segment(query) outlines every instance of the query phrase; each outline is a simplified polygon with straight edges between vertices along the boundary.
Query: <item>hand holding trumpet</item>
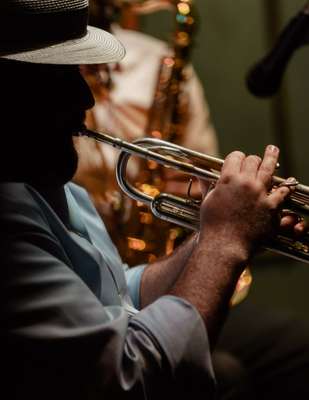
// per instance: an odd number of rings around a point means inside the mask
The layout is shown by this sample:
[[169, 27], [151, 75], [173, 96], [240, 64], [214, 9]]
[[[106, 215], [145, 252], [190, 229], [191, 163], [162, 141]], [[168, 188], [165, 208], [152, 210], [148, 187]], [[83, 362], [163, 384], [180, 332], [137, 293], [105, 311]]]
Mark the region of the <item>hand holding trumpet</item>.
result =
[[[309, 186], [301, 184], [295, 180], [292, 185], [289, 181], [277, 176], [273, 176], [277, 163], [279, 151], [275, 146], [267, 146], [263, 160], [256, 156], [246, 156], [239, 152], [233, 152], [224, 161], [218, 158], [197, 152], [175, 144], [153, 138], [143, 138], [130, 143], [103, 133], [89, 130], [85, 128], [79, 134], [111, 145], [121, 150], [116, 169], [117, 181], [121, 188], [128, 196], [149, 206], [153, 214], [159, 218], [196, 231], [203, 227], [206, 219], [210, 224], [209, 231], [205, 233], [210, 236], [211, 228], [216, 220], [222, 222], [222, 233], [229, 233], [227, 222], [235, 223], [240, 236], [247, 240], [253, 240], [254, 245], [267, 237], [270, 230], [270, 221], [273, 228], [276, 224], [269, 220], [270, 215], [274, 218], [278, 217], [280, 206], [285, 205], [290, 211], [281, 222], [281, 226], [285, 229], [286, 233], [278, 232], [277, 237], [272, 236], [269, 241], [261, 243], [263, 247], [269, 250], [309, 263], [309, 234], [304, 235], [305, 230], [303, 222], [294, 216], [294, 210], [298, 213], [309, 215]], [[209, 194], [202, 204], [203, 211], [194, 199], [180, 197], [166, 193], [153, 196], [143, 192], [131, 184], [126, 178], [128, 161], [132, 155], [154, 161], [168, 168], [172, 168], [207, 182], [211, 181], [218, 182], [214, 191]], [[265, 230], [260, 232], [259, 225], [255, 226], [255, 216], [261, 225], [265, 224]], [[245, 230], [240, 229], [243, 223]], [[257, 230], [258, 235], [253, 233]], [[205, 184], [202, 182], [205, 191]]]
[[[234, 289], [248, 263], [253, 252], [274, 233], [278, 231], [278, 211], [282, 205], [291, 193], [296, 182], [286, 181], [275, 187], [273, 175], [275, 171], [279, 155], [279, 150], [276, 146], [268, 145], [262, 158], [252, 155], [246, 156], [243, 152], [235, 151], [227, 156], [222, 166], [219, 176], [212, 191], [201, 181], [203, 191], [205, 196], [200, 206], [200, 228], [198, 238], [184, 272], [170, 293], [183, 297], [196, 306], [205, 322], [211, 337], [216, 337], [227, 309], [226, 300], [234, 297], [235, 293]], [[284, 223], [293, 227], [297, 225], [292, 217], [288, 216]]]
[[[229, 154], [224, 161], [220, 176], [214, 188], [206, 195], [201, 207], [201, 235], [217, 235], [221, 247], [235, 245], [235, 251], [243, 251], [246, 257], [255, 249], [257, 245], [264, 241], [281, 226], [282, 229], [292, 231], [297, 235], [303, 234], [305, 230], [305, 223], [294, 213], [283, 211], [280, 221], [278, 221], [278, 211], [283, 203], [292, 192], [297, 183], [294, 178], [290, 178], [272, 189], [274, 174], [279, 155], [279, 148], [269, 145], [266, 149], [263, 159], [257, 156], [246, 156], [242, 152], [236, 151]], [[203, 181], [200, 181], [204, 195], [208, 189]]]

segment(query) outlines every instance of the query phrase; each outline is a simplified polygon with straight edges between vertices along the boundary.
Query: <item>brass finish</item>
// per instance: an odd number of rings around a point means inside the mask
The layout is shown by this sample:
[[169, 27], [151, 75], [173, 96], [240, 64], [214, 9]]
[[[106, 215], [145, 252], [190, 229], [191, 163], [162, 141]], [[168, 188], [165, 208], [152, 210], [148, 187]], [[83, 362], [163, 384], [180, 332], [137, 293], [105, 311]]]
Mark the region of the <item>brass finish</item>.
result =
[[[131, 13], [138, 15], [151, 13], [165, 9], [172, 14], [173, 29], [166, 53], [160, 60], [151, 104], [147, 113], [147, 121], [144, 131], [144, 136], [156, 138], [175, 143], [180, 143], [184, 138], [186, 128], [190, 117], [185, 87], [189, 72], [186, 68], [190, 57], [196, 24], [194, 0], [148, 0], [144, 1], [134, 0], [126, 1], [120, 0], [122, 4], [127, 6]], [[121, 224], [116, 241], [120, 248], [120, 252], [125, 261], [130, 265], [136, 265], [147, 262], [160, 256], [171, 254], [175, 247], [182, 242], [189, 233], [186, 229], [178, 227], [176, 231], [174, 226], [165, 221], [155, 219], [142, 202], [123, 202], [124, 213], [126, 211], [126, 222]], [[134, 177], [134, 185], [146, 195], [154, 196], [165, 190], [166, 184], [171, 182], [174, 178], [167, 180], [166, 169], [156, 162], [151, 160], [139, 160], [137, 164], [139, 173]]]

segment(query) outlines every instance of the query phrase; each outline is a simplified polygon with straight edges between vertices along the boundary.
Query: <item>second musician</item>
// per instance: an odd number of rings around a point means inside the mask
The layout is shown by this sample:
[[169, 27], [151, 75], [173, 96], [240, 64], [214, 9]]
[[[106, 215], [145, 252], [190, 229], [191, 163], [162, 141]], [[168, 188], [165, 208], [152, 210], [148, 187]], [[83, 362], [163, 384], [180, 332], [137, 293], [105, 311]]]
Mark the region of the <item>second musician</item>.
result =
[[[179, 43], [170, 48], [167, 44], [140, 32], [122, 28], [114, 23], [111, 27], [113, 32], [126, 47], [127, 54], [123, 61], [108, 70], [103, 66], [84, 70], [84, 75], [95, 93], [96, 105], [87, 115], [87, 126], [93, 129], [106, 132], [129, 141], [148, 135], [155, 131], [164, 132], [162, 139], [174, 141], [188, 148], [214, 155], [218, 153], [217, 139], [211, 120], [201, 84], [191, 65], [184, 67], [187, 62], [189, 41], [182, 49]], [[112, 149], [87, 141], [85, 150], [85, 143], [82, 144], [81, 160], [76, 180], [87, 188], [92, 195], [97, 207], [107, 224], [110, 233], [120, 250], [122, 258], [132, 265], [153, 260], [157, 254], [172, 252], [174, 239], [157, 241], [158, 236], [166, 235], [177, 236], [178, 228], [173, 229], [170, 233], [170, 224], [154, 223], [148, 210], [142, 207], [137, 207], [121, 193], [115, 180], [115, 165], [118, 153]], [[165, 175], [160, 170], [148, 179], [141, 175], [141, 169], [147, 169], [139, 164], [130, 163], [131, 181], [140, 181], [148, 183], [146, 190], [154, 190], [167, 184]], [[170, 73], [172, 69], [168, 62], [173, 63], [175, 52], [177, 48], [177, 62], [183, 62], [184, 66], [177, 69], [177, 76], [172, 76], [174, 88], [170, 87], [171, 81]], [[168, 184], [175, 191], [186, 191], [188, 185], [169, 179]], [[108, 23], [107, 10], [100, 13], [97, 7], [92, 18], [97, 17], [93, 22], [98, 23], [98, 14], [102, 24]], [[168, 126], [178, 118], [182, 120], [177, 124], [182, 129], [176, 136]], [[134, 12], [125, 7], [126, 18], [138, 18]], [[106, 175], [110, 177], [109, 187], [103, 187]], [[115, 9], [115, 2], [110, 1], [109, 11]], [[163, 79], [167, 80], [168, 87], [164, 87]], [[93, 1], [92, 6], [96, 5], [100, 2]], [[175, 105], [175, 98], [181, 104]], [[179, 85], [175, 92], [175, 83]], [[161, 120], [162, 110], [165, 113]], [[170, 109], [166, 112], [167, 105]]]

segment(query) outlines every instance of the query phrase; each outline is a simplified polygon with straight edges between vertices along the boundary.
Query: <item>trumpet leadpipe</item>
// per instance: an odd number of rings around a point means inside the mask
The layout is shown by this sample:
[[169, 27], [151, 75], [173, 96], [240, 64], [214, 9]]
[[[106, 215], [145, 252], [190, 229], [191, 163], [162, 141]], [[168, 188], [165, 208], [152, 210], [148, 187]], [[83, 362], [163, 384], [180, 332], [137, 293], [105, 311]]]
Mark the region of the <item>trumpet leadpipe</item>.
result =
[[[192, 155], [196, 154], [196, 156], [203, 157], [211, 163], [215, 164], [217, 162], [223, 165], [223, 161], [214, 157], [208, 156], [204, 156], [203, 154], [189, 150], [187, 154], [183, 154], [184, 148], [162, 140], [149, 138], [141, 139], [131, 143], [116, 137], [111, 136], [107, 134], [87, 129], [83, 129], [79, 134], [81, 136], [87, 136], [96, 140], [110, 145], [130, 155], [135, 155], [145, 159], [154, 161], [166, 167], [171, 167], [202, 179], [212, 179], [216, 180], [219, 179], [219, 174], [210, 170], [206, 170], [201, 167], [191, 164], [188, 162], [180, 161], [166, 155], [160, 153], [159, 151], [165, 152], [178, 157]], [[151, 145], [151, 150], [147, 147], [147, 143]], [[152, 150], [157, 149], [157, 152]]]

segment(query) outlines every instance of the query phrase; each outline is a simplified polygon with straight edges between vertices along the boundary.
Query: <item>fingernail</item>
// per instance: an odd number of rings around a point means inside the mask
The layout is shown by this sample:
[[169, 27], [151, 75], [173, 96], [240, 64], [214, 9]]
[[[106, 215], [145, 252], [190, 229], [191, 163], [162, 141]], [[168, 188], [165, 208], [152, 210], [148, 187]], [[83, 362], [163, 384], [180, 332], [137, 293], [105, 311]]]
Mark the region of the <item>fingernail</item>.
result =
[[273, 145], [268, 145], [267, 148], [268, 150], [275, 154], [278, 154], [279, 152], [279, 148]]

